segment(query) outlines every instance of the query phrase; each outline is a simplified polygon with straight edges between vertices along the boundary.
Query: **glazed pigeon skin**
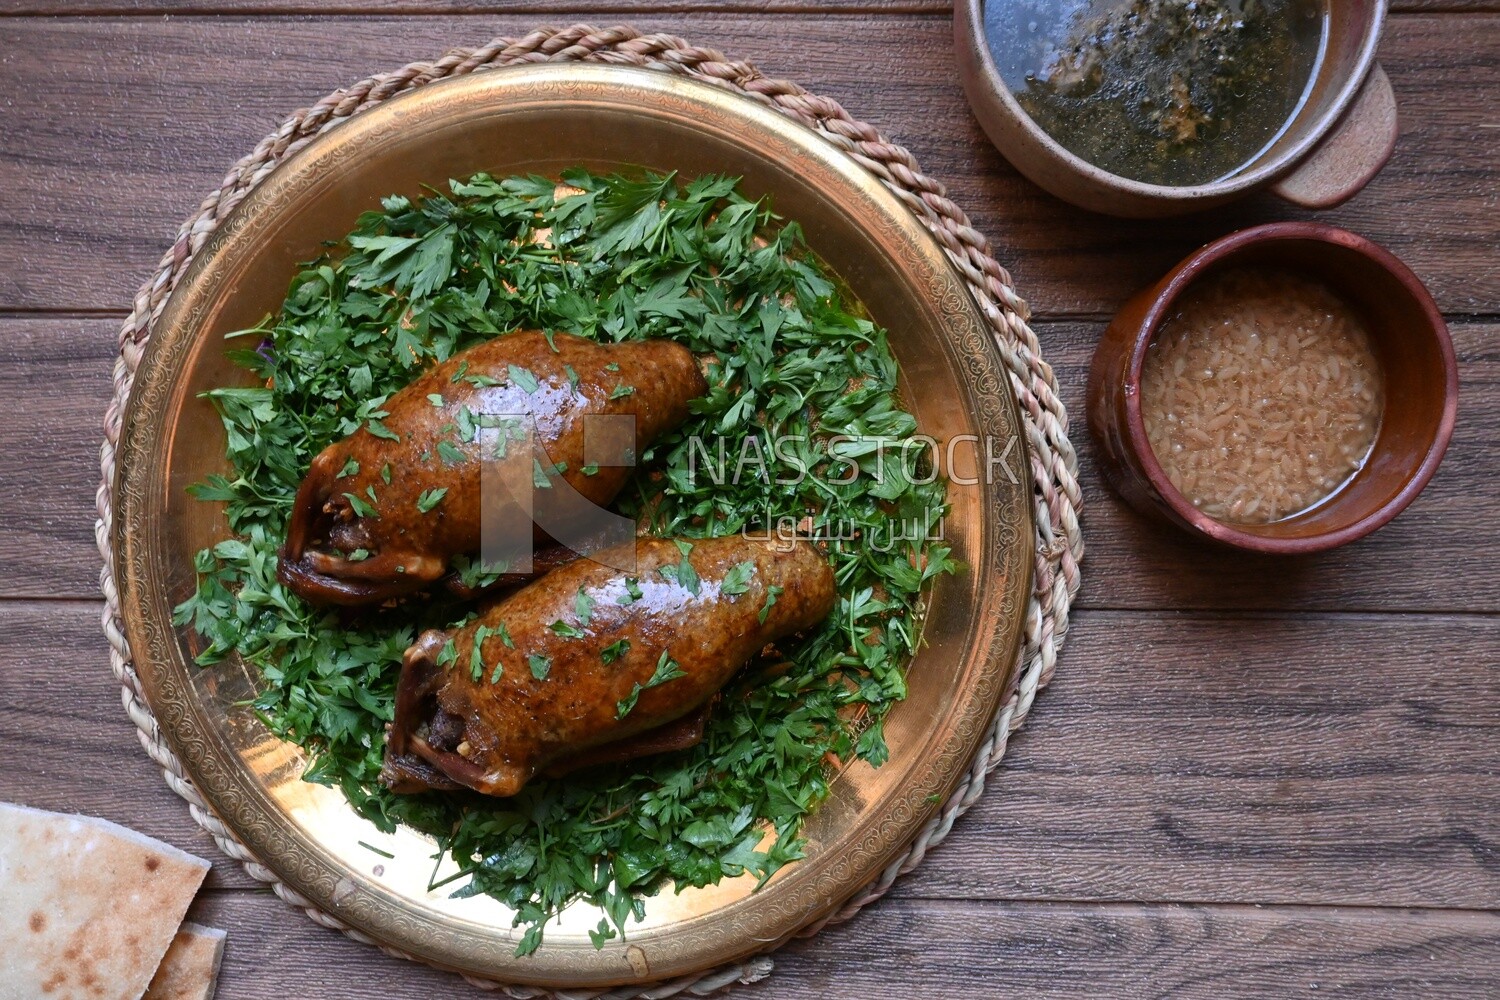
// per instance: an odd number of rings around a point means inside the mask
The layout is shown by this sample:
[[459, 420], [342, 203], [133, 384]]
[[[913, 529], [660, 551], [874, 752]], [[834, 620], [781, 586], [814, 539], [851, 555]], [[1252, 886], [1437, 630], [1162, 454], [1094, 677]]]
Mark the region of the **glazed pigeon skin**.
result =
[[[683, 346], [664, 339], [601, 344], [569, 334], [522, 331], [485, 341], [433, 367], [384, 403], [383, 430], [372, 431], [368, 424], [318, 453], [299, 489], [278, 566], [280, 580], [310, 603], [364, 606], [420, 590], [447, 576], [453, 556], [478, 554], [482, 536], [482, 475], [531, 487], [539, 469], [548, 486], [533, 493], [535, 508], [553, 516], [547, 525], [553, 537], [584, 529], [590, 512], [611, 503], [634, 470], [626, 464], [589, 464], [585, 446], [585, 418], [594, 415], [633, 417], [633, 441], [628, 429], [613, 451], [638, 453], [689, 417], [688, 403], [708, 390], [695, 356]], [[526, 518], [526, 511], [490, 507], [489, 516]], [[522, 425], [529, 419], [534, 448], [525, 448]], [[545, 544], [550, 533], [538, 523], [533, 540]], [[538, 570], [560, 562], [549, 553]], [[534, 574], [525, 572], [505, 579], [512, 583]]]
[[815, 626], [832, 612], [837, 595], [828, 559], [808, 541], [786, 546], [776, 541], [729, 537], [693, 541], [651, 538], [560, 567], [491, 606], [461, 629], [426, 631], [405, 653], [382, 780], [397, 791], [466, 787], [494, 796], [515, 795], [536, 773], [565, 771], [582, 764], [624, 759], [689, 746], [702, 738], [703, 711], [726, 682], [765, 645]]

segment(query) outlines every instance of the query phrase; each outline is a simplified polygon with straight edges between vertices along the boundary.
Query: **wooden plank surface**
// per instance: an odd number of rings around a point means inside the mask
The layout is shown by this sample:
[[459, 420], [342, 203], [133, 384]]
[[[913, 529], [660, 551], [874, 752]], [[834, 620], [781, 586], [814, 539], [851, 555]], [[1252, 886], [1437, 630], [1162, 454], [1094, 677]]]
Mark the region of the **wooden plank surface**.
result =
[[[0, 270], [0, 309], [121, 309], [154, 264], [179, 224], [231, 164], [292, 109], [373, 72], [535, 25], [535, 14], [493, 17], [0, 19], [0, 91], [8, 102], [0, 147], [0, 257], [22, 265]], [[1207, 216], [1147, 223], [1106, 219], [1064, 206], [1021, 179], [989, 145], [967, 111], [952, 59], [951, 20], [947, 15], [788, 15], [773, 17], [697, 14], [635, 18], [641, 28], [683, 32], [830, 96], [911, 148], [989, 236], [1039, 316], [1105, 315], [1191, 248], [1230, 229], [1275, 218], [1303, 217], [1266, 195]], [[1500, 272], [1493, 255], [1500, 238], [1500, 130], [1491, 101], [1454, 98], [1456, 80], [1468, 96], [1500, 92], [1500, 15], [1407, 15], [1391, 17], [1381, 55], [1401, 102], [1402, 137], [1393, 160], [1367, 190], [1346, 206], [1318, 217], [1370, 236], [1402, 256], [1431, 287], [1445, 311], [1470, 315], [1500, 315]]]
[[[1500, 918], [1488, 913], [1229, 907], [1147, 907], [1131, 904], [1043, 904], [902, 899], [882, 901], [848, 924], [827, 930], [811, 941], [795, 942], [775, 955], [775, 972], [762, 983], [729, 991], [736, 1000], [826, 1000], [831, 996], [915, 1000], [992, 997], [1211, 1000], [1285, 1000], [1290, 997], [1385, 998], [1476, 1000], [1500, 977]], [[315, 997], [319, 1000], [367, 1000], [375, 983], [383, 1000], [418, 1000], [489, 995], [465, 988], [452, 976], [393, 960], [297, 917], [269, 893], [212, 892], [199, 899], [188, 918], [229, 928], [219, 997]]]
[[[1455, 440], [1440, 474], [1408, 512], [1367, 540], [1320, 556], [1301, 559], [1257, 559], [1201, 543], [1126, 509], [1099, 479], [1081, 405], [1087, 366], [1102, 323], [1038, 323], [1046, 358], [1054, 365], [1073, 424], [1072, 438], [1081, 451], [1087, 569], [1080, 607], [1186, 609], [1500, 611], [1500, 576], [1475, 559], [1475, 551], [1500, 551], [1500, 485], [1493, 444], [1500, 435], [1500, 326], [1496, 324], [1455, 324], [1454, 331], [1462, 369], [1463, 396]], [[118, 319], [32, 316], [0, 318], [0, 390], [11, 403], [9, 415], [0, 417], [0, 533], [0, 597], [96, 596], [99, 563], [92, 530], [102, 416], [108, 398]]]
[[[1224, 616], [1082, 611], [1076, 617], [1063, 666], [980, 803], [897, 893], [904, 896], [993, 899], [1487, 907], [1500, 899], [1500, 618], [1490, 616]], [[142, 752], [120, 704], [94, 602], [5, 602], [0, 613], [0, 794], [46, 809], [86, 808], [216, 860], [214, 885], [252, 885], [195, 826]]]
[[558, 3], [444, 0], [0, 0], [0, 388], [8, 404], [0, 414], [0, 799], [110, 817], [215, 861], [194, 919], [230, 928], [221, 999], [316, 998], [470, 996], [454, 977], [390, 959], [302, 919], [218, 852], [140, 749], [107, 666], [92, 528], [98, 442], [120, 313], [181, 222], [229, 165], [291, 110], [372, 72], [544, 23], [629, 21], [716, 47], [830, 95], [910, 148], [991, 238], [1040, 318], [1036, 325], [1073, 417], [1086, 495], [1087, 578], [1057, 675], [981, 800], [915, 874], [856, 921], [780, 952], [774, 977], [732, 995], [763, 998], [1032, 996], [1049, 997], [1484, 997], [1500, 992], [1500, 576], [1500, 478], [1493, 446], [1500, 424], [1500, 0], [1398, 0], [1381, 54], [1401, 102], [1402, 138], [1392, 163], [1364, 195], [1322, 218], [1385, 242], [1429, 283], [1452, 322], [1463, 384], [1458, 430], [1443, 471], [1411, 510], [1371, 539], [1309, 561], [1256, 560], [1200, 545], [1127, 511], [1100, 482], [1081, 412], [1084, 372], [1104, 321], [1124, 297], [1201, 241], [1254, 221], [1303, 216], [1263, 197], [1205, 218], [1145, 223], [1102, 219], [1065, 207], [1018, 178], [970, 119], [951, 63], [951, 22], [944, 0], [602, 0]]
[[[134, 16], [228, 14], [233, 15], [310, 13], [328, 15], [368, 14], [397, 15], [528, 13], [544, 16], [554, 23], [564, 14], [593, 17], [603, 13], [638, 14], [687, 13], [743, 13], [766, 14], [825, 12], [852, 13], [907, 13], [942, 14], [951, 11], [950, 0], [561, 0], [383, 0], [5, 0], [0, 5], [0, 16]], [[1500, 10], [1498, 0], [1391, 0], [1391, 11], [1466, 12]]]

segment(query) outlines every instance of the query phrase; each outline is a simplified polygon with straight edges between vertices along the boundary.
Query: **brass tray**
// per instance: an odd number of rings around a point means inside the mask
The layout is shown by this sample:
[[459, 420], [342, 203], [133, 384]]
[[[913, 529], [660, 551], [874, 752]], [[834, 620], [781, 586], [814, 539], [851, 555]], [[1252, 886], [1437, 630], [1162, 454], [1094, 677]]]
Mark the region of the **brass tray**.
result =
[[[510, 68], [438, 83], [380, 105], [319, 137], [264, 179], [204, 245], [158, 322], [136, 377], [123, 429], [117, 476], [114, 549], [123, 617], [135, 665], [163, 732], [201, 794], [257, 859], [313, 904], [381, 943], [445, 968], [513, 983], [592, 988], [692, 974], [769, 948], [831, 911], [882, 871], [955, 787], [1013, 682], [1030, 579], [1033, 534], [1024, 441], [1009, 379], [972, 298], [925, 228], [863, 168], [811, 131], [740, 95], [665, 74], [613, 67], [569, 65]], [[453, 885], [429, 894], [433, 842], [407, 829], [386, 836], [353, 813], [338, 791], [300, 781], [303, 753], [271, 736], [242, 704], [256, 689], [253, 672], [234, 659], [207, 670], [191, 666], [191, 636], [171, 625], [171, 609], [193, 591], [193, 553], [228, 534], [220, 508], [188, 498], [186, 486], [226, 467], [221, 424], [200, 391], [247, 380], [226, 358], [224, 336], [278, 310], [298, 262], [312, 259], [388, 193], [410, 194], [474, 172], [555, 174], [572, 165], [741, 174], [747, 194], [771, 194], [776, 212], [803, 225], [809, 243], [889, 332], [907, 399], [923, 432], [953, 452], [946, 538], [968, 570], [934, 585], [922, 649], [909, 667], [910, 696], [887, 716], [888, 763], [846, 767], [807, 824], [807, 858], [787, 866], [757, 893], [749, 877], [649, 898], [644, 923], [597, 951], [586, 936], [600, 914], [576, 905], [550, 926], [536, 954], [517, 959], [510, 911], [490, 898], [449, 899]]]

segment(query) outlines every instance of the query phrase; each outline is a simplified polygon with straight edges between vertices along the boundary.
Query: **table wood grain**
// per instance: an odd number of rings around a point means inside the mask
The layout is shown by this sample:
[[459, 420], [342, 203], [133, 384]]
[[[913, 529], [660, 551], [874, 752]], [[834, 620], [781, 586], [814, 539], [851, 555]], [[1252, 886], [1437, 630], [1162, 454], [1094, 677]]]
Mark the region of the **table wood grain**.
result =
[[1380, 53], [1401, 102], [1401, 138], [1391, 164], [1361, 196], [1322, 217], [1389, 245], [1427, 282], [1451, 321], [1463, 394], [1455, 442], [1437, 479], [1407, 513], [1374, 537], [1337, 552], [1295, 561], [1258, 560], [1211, 549], [1131, 514], [1102, 486], [1082, 418], [1081, 388], [1091, 349], [1113, 308], [1198, 243], [1243, 225], [1304, 215], [1263, 197], [1205, 217], [1159, 222], [1113, 221], [1068, 208], [1026, 183], [992, 150], [968, 114], [951, 62], [951, 19], [943, 0], [602, 0], [591, 5], [429, 0], [0, 0], [0, 440], [0, 799], [107, 816], [215, 861], [194, 918], [230, 929], [222, 999], [479, 996], [452, 977], [384, 957], [300, 918], [215, 849], [140, 750], [106, 663], [92, 526], [99, 438], [119, 323], [133, 292], [204, 192], [287, 112], [370, 73], [543, 23], [630, 21], [739, 55], [834, 98], [911, 149], [987, 233], [1036, 313], [1036, 327], [1073, 417], [1087, 504], [1085, 582], [1057, 674], [980, 802], [917, 871], [855, 921], [779, 953], [774, 976], [735, 995], [763, 998], [995, 996], [1022, 992], [1039, 997], [1484, 997], [1500, 991], [1500, 463], [1500, 0], [1399, 0]]

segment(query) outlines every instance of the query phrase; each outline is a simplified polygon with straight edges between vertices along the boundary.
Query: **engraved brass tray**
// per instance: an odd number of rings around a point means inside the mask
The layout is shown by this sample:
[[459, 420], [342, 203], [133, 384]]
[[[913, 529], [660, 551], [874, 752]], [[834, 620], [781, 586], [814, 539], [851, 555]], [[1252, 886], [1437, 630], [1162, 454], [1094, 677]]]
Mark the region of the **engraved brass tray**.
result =
[[[613, 67], [570, 65], [498, 69], [428, 86], [367, 111], [320, 136], [263, 180], [205, 244], [157, 323], [130, 398], [119, 456], [114, 546], [123, 616], [135, 665], [162, 730], [202, 795], [258, 860], [314, 905], [381, 943], [445, 968], [513, 983], [583, 987], [645, 982], [690, 974], [767, 949], [834, 910], [897, 856], [955, 787], [1013, 682], [1029, 586], [1033, 534], [1024, 441], [1011, 386], [973, 299], [924, 227], [862, 167], [813, 132], [742, 96], [665, 74]], [[935, 582], [923, 647], [909, 667], [910, 694], [887, 717], [888, 763], [846, 766], [806, 826], [806, 858], [784, 868], [757, 893], [749, 876], [675, 894], [670, 887], [646, 901], [646, 921], [597, 951], [587, 938], [600, 914], [578, 905], [550, 925], [536, 954], [517, 959], [510, 911], [490, 898], [450, 899], [451, 886], [429, 893], [433, 842], [407, 829], [386, 836], [353, 813], [338, 791], [301, 781], [303, 752], [274, 738], [242, 704], [256, 689], [254, 673], [234, 659], [207, 670], [191, 665], [191, 636], [171, 625], [171, 609], [193, 591], [193, 553], [228, 534], [222, 510], [187, 496], [186, 486], [226, 467], [221, 423], [199, 392], [248, 378], [227, 360], [224, 336], [278, 310], [298, 263], [314, 258], [384, 197], [476, 173], [555, 175], [573, 166], [742, 175], [747, 195], [771, 195], [776, 212], [803, 225], [809, 243], [889, 334], [903, 373], [902, 391], [923, 432], [954, 449], [945, 537], [967, 569]]]

